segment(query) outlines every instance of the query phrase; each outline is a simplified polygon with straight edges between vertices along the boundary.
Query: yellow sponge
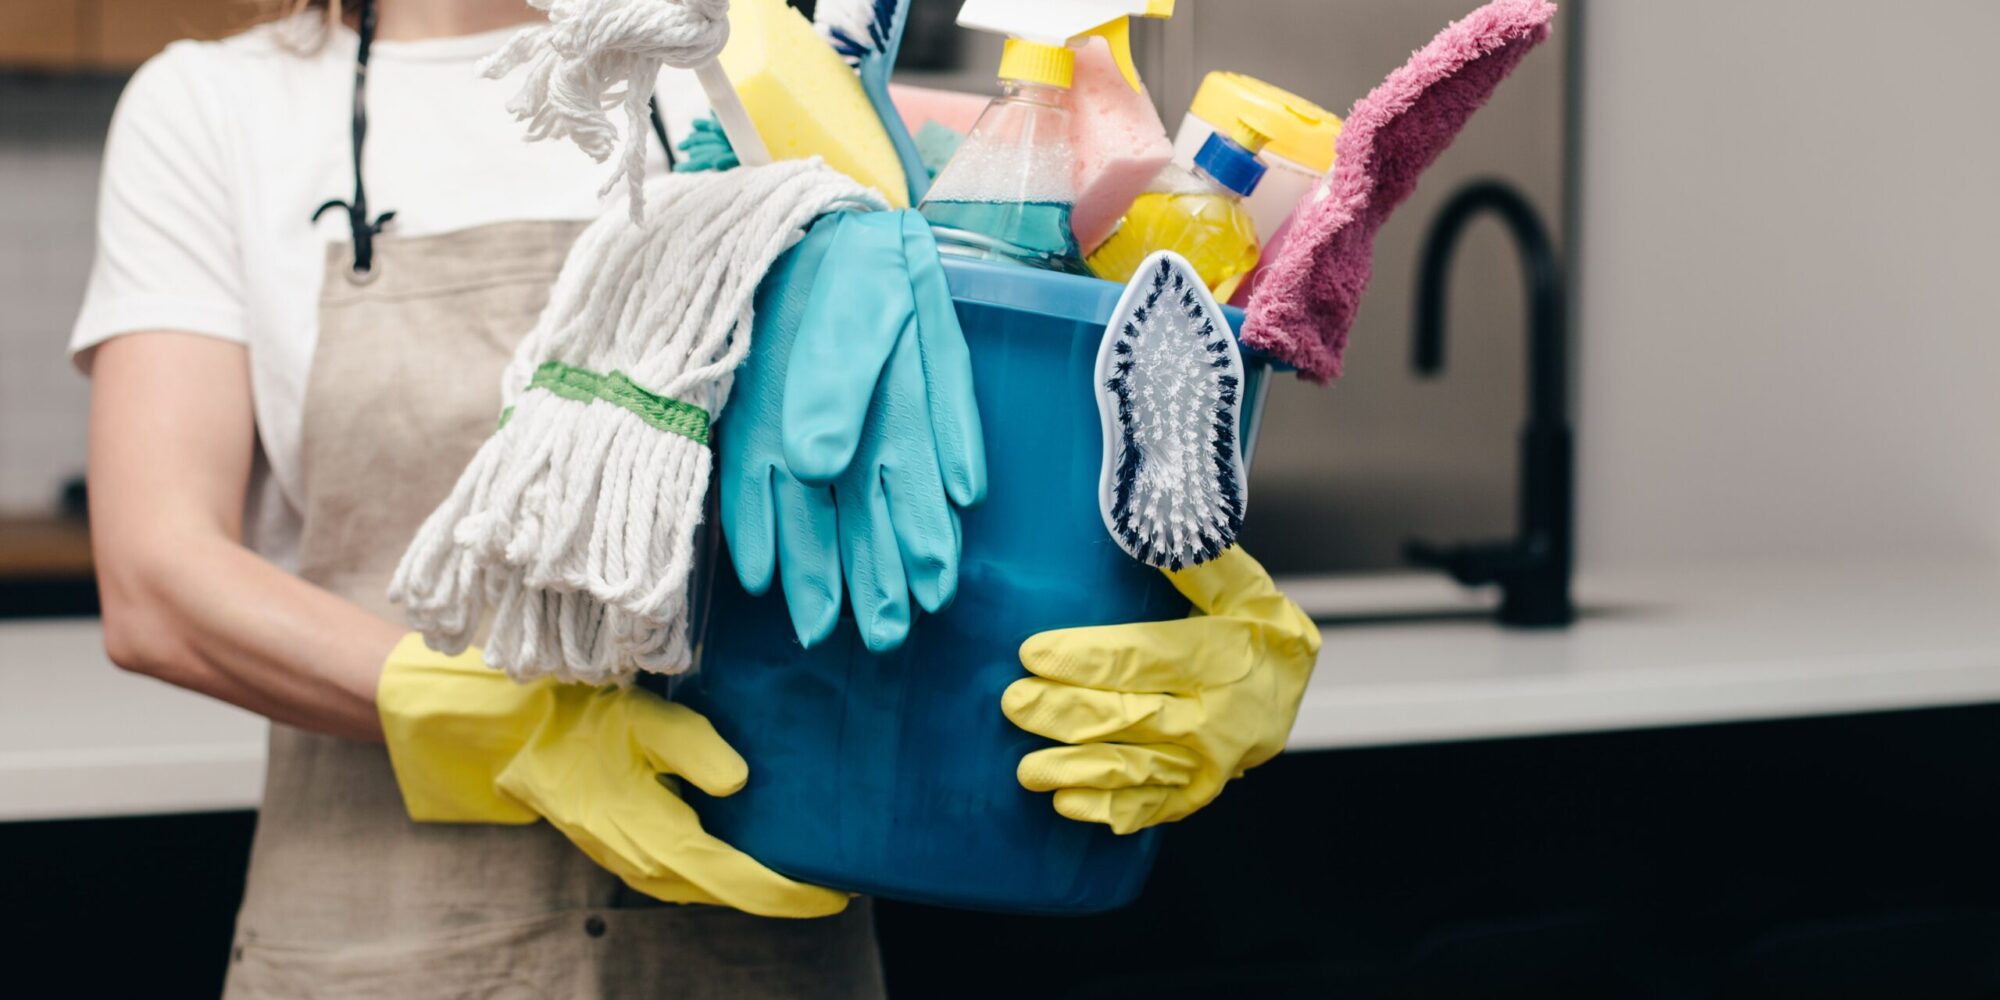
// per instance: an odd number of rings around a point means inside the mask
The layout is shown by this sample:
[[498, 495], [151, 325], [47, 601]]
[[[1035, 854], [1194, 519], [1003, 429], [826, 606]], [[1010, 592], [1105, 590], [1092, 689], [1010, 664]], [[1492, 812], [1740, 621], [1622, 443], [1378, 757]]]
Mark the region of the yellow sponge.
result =
[[907, 186], [896, 152], [853, 71], [800, 13], [781, 0], [732, 0], [730, 7], [730, 36], [719, 60], [774, 161], [819, 155], [832, 167], [879, 191], [896, 208], [908, 207]]

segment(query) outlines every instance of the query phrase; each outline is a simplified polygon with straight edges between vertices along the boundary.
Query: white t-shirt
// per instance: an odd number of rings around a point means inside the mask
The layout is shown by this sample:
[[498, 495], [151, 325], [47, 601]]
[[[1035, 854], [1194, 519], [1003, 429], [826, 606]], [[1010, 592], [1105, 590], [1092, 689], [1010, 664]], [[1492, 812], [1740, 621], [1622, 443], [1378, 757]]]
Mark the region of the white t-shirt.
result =
[[[299, 47], [319, 29], [306, 14], [216, 42], [179, 42], [147, 62], [130, 80], [114, 116], [105, 152], [95, 262], [69, 348], [87, 370], [90, 348], [120, 334], [159, 329], [204, 334], [247, 345], [260, 453], [253, 477], [246, 530], [250, 544], [282, 565], [293, 565], [299, 524], [300, 420], [317, 334], [317, 309], [327, 244], [349, 242], [347, 213], [337, 208], [310, 222], [320, 203], [353, 197], [350, 115], [356, 35], [338, 27], [314, 50]], [[397, 212], [382, 239], [448, 232], [500, 221], [593, 218], [604, 207], [598, 193], [616, 167], [597, 163], [567, 141], [525, 142], [524, 127], [504, 109], [519, 80], [481, 80], [473, 66], [514, 33], [508, 29], [471, 36], [408, 42], [376, 41], [371, 51], [366, 97], [368, 124], [363, 170], [371, 213]], [[669, 70], [659, 81], [660, 105], [677, 139], [705, 108], [692, 74]], [[650, 169], [665, 170], [664, 156], [653, 142]]]

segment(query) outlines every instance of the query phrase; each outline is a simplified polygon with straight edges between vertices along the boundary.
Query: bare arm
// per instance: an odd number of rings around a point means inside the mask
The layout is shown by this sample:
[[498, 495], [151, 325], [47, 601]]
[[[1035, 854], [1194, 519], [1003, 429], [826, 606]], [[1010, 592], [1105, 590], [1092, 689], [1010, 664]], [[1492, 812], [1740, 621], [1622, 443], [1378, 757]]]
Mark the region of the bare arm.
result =
[[160, 332], [120, 336], [98, 347], [94, 360], [89, 459], [90, 511], [107, 651], [118, 666], [221, 699], [293, 726], [354, 739], [381, 740], [374, 698], [380, 667], [404, 629], [285, 572], [240, 544], [245, 495], [255, 444], [247, 351], [240, 345], [205, 336]]

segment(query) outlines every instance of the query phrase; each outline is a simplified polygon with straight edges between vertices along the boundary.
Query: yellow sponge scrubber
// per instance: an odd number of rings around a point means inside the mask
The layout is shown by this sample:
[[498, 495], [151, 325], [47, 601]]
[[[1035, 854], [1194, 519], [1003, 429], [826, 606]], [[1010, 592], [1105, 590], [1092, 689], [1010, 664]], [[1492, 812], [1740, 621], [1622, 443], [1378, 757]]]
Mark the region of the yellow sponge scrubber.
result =
[[814, 30], [808, 20], [781, 0], [733, 0], [730, 6], [730, 38], [718, 58], [774, 161], [819, 156], [834, 168], [881, 193], [893, 207], [908, 207], [906, 180], [893, 146], [853, 71]]

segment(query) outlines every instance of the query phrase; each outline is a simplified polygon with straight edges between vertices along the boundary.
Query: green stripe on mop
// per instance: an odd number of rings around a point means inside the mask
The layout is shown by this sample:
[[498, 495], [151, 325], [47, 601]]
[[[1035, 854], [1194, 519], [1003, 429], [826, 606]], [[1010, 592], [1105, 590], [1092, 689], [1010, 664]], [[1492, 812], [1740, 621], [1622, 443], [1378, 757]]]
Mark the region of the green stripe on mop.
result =
[[[550, 360], [538, 367], [527, 388], [547, 391], [561, 397], [581, 402], [601, 400], [629, 411], [654, 428], [682, 436], [702, 445], [709, 443], [711, 417], [707, 411], [687, 402], [655, 394], [638, 385], [622, 372], [599, 373]], [[499, 426], [504, 427], [513, 414], [513, 407], [507, 407], [500, 417]]]

